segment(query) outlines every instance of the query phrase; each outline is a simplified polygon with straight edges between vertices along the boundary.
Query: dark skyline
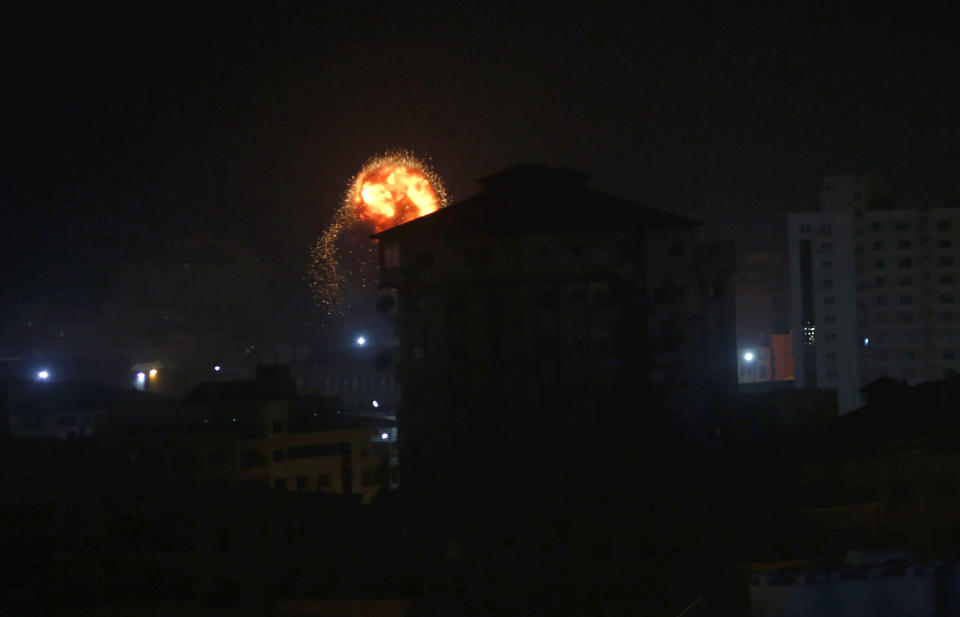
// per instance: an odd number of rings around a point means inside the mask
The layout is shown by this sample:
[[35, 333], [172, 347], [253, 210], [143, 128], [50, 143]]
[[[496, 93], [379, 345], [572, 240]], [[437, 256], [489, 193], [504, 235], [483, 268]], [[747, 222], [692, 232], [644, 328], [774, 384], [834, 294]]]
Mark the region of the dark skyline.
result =
[[743, 249], [781, 245], [785, 212], [814, 207], [821, 176], [852, 169], [887, 172], [905, 205], [936, 203], [956, 196], [960, 103], [952, 60], [958, 50], [948, 13], [866, 13], [851, 9], [734, 13], [671, 8], [635, 12], [601, 6], [578, 10], [536, 4], [498, 12], [478, 3], [439, 8], [332, 7], [279, 3], [243, 14], [204, 9], [143, 16], [109, 10], [15, 14], [7, 44], [14, 87], [8, 101], [4, 251], [6, 307], [29, 297], [68, 304], [95, 303], [113, 284], [116, 266], [162, 251], [174, 240], [198, 231], [242, 240], [299, 295], [307, 250], [338, 204], [346, 182], [370, 154], [405, 147], [429, 158], [457, 201], [476, 192], [476, 179], [517, 162], [534, 162], [571, 167], [593, 175], [594, 187], [636, 202], [702, 220], [709, 234], [732, 239]]

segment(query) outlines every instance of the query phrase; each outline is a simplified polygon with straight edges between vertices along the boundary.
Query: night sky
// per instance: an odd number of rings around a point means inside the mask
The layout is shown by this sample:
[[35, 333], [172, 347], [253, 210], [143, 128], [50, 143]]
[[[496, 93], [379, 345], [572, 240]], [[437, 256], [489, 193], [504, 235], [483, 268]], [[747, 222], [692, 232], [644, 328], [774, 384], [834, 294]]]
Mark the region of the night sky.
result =
[[24, 315], [24, 304], [87, 309], [111, 294], [119, 267], [165, 251], [176, 238], [198, 233], [237, 240], [273, 272], [275, 297], [305, 303], [306, 253], [342, 196], [346, 182], [371, 154], [404, 147], [430, 159], [456, 200], [474, 193], [476, 179], [513, 163], [534, 162], [573, 167], [593, 175], [595, 187], [643, 204], [702, 219], [709, 234], [736, 240], [740, 249], [778, 246], [785, 239], [785, 212], [814, 207], [822, 175], [855, 169], [885, 172], [904, 206], [938, 204], [957, 197], [960, 159], [960, 87], [955, 13], [891, 13], [832, 7], [818, 13], [799, 8], [735, 14], [714, 9], [591, 7], [571, 10], [553, 2], [493, 11], [486, 3], [457, 2], [443, 8], [332, 7], [325, 3], [279, 3], [241, 14], [232, 9], [169, 8], [64, 12], [54, 7], [5, 15], [5, 103], [2, 257], [4, 318]]

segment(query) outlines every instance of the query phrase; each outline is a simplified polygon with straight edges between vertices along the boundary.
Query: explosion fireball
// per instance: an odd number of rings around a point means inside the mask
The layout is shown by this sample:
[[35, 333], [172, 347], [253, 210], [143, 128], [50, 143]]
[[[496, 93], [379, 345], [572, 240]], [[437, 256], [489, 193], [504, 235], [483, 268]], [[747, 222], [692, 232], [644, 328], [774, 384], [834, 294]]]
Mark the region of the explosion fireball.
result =
[[352, 303], [351, 292], [361, 292], [369, 286], [376, 274], [377, 263], [374, 243], [369, 240], [370, 235], [436, 211], [447, 204], [447, 195], [439, 176], [423, 161], [407, 151], [395, 151], [371, 158], [350, 182], [342, 203], [312, 249], [309, 272], [310, 284], [315, 300], [330, 314], [341, 311]]

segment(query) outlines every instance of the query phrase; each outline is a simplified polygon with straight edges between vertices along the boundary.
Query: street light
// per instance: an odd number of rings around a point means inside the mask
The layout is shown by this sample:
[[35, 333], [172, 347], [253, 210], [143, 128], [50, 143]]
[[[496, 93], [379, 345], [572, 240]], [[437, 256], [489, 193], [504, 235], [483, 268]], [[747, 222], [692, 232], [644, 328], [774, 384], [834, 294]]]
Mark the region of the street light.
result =
[[49, 377], [49, 372], [45, 369], [41, 369], [37, 374], [37, 378], [43, 381], [47, 380]]
[[755, 357], [753, 353], [748, 351], [743, 355], [743, 359], [747, 362], [751, 362], [755, 359], [753, 358]]
[[367, 341], [367, 339], [363, 336], [358, 336], [356, 339], [356, 344], [361, 347], [365, 345]]

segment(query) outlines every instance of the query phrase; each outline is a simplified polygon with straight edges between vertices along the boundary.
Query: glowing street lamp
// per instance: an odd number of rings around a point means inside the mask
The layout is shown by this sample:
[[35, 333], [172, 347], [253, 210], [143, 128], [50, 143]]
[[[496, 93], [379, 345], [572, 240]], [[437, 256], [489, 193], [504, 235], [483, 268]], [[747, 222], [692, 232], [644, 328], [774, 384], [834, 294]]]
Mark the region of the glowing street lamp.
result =
[[367, 339], [363, 336], [358, 336], [356, 339], [356, 344], [361, 347], [365, 345], [367, 343]]
[[749, 352], [744, 353], [743, 358], [746, 362], [751, 362], [753, 361], [755, 357], [753, 353], [748, 351]]
[[158, 372], [159, 371], [155, 368], [153, 368], [149, 370], [149, 376], [152, 378], [157, 376]]
[[37, 378], [42, 381], [46, 381], [49, 377], [50, 376], [49, 372], [45, 369], [41, 369], [37, 374]]

